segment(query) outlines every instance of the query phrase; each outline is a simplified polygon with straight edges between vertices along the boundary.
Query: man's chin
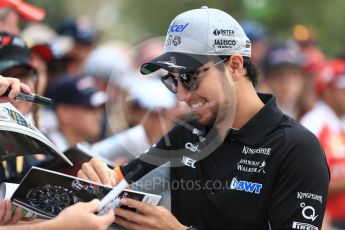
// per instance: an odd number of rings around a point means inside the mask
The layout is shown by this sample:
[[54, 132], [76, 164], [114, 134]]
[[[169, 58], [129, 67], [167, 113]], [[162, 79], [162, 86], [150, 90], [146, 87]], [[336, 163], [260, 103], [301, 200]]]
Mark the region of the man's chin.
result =
[[196, 115], [197, 120], [200, 125], [206, 126], [210, 126], [214, 125], [216, 121], [216, 117], [214, 116], [204, 116]]

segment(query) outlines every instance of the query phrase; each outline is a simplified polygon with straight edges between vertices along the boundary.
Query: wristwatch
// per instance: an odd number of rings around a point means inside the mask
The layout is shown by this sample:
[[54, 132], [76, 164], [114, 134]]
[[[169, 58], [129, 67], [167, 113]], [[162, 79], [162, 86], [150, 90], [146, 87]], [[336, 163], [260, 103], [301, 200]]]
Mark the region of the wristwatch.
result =
[[189, 230], [197, 230], [197, 228], [193, 226], [190, 226], [186, 229]]

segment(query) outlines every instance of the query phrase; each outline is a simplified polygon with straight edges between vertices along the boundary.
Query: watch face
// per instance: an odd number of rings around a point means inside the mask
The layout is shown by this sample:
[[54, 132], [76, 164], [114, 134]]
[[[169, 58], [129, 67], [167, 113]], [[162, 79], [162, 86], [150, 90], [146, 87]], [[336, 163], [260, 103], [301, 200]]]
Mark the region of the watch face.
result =
[[29, 191], [26, 197], [30, 204], [36, 208], [41, 210], [47, 214], [56, 215], [65, 208], [72, 205], [76, 202], [76, 198], [74, 195], [73, 191], [67, 189], [60, 186], [48, 185], [44, 185], [46, 186], [34, 188]]

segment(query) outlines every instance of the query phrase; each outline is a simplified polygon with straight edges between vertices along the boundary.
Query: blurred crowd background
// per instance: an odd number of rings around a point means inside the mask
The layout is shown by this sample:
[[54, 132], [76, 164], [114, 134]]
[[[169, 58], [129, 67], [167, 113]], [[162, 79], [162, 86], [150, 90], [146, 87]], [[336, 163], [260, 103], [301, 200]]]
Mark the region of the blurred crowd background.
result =
[[[171, 20], [180, 12], [206, 5], [226, 11], [240, 22], [252, 43], [252, 58], [261, 71], [257, 88], [258, 92], [274, 93], [280, 107], [288, 115], [300, 121], [318, 136], [325, 150], [332, 175], [340, 181], [345, 181], [345, 132], [344, 126], [345, 102], [345, 40], [343, 11], [345, 7], [345, 1], [335, 0], [328, 2], [318, 0], [310, 1], [244, 0], [240, 1], [152, 0], [96, 0], [92, 1], [74, 0], [45, 1], [35, 0], [24, 2], [17, 0], [0, 0], [0, 74], [6, 77], [16, 77], [31, 87], [34, 92], [52, 98], [55, 103], [51, 108], [43, 108], [23, 102], [14, 102], [15, 106], [63, 151], [79, 143], [92, 154], [108, 160], [115, 165], [122, 164], [140, 154], [156, 142], [178, 122], [192, 116], [186, 106], [176, 101], [175, 97], [159, 81], [159, 72], [148, 78], [140, 78], [138, 69], [142, 63], [158, 55], [163, 51], [164, 35]], [[55, 160], [52, 156], [39, 155], [19, 158], [2, 163], [0, 171], [6, 181], [18, 182], [31, 165], [43, 166]], [[329, 206], [328, 213], [332, 221], [340, 220], [340, 225], [345, 223], [345, 204], [340, 212], [338, 205], [345, 203], [345, 182], [342, 186], [330, 187], [330, 196], [334, 197]]]

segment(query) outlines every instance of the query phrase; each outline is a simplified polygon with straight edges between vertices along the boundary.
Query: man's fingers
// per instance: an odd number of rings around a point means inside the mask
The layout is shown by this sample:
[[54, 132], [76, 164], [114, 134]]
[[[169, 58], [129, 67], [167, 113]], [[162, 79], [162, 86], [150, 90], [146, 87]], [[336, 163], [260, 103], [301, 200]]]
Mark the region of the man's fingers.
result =
[[120, 225], [121, 226], [125, 227], [126, 229], [133, 230], [140, 229], [140, 225], [137, 224], [127, 220], [121, 217], [117, 216], [115, 218], [115, 223]]
[[0, 79], [0, 95], [3, 95], [6, 91], [9, 86], [9, 84], [5, 79], [1, 78]]
[[115, 210], [116, 216], [119, 216], [128, 220], [130, 220], [136, 223], [141, 224], [146, 223], [146, 217], [144, 215], [131, 211], [126, 210], [121, 208], [116, 208]]
[[114, 222], [115, 217], [114, 212], [112, 209], [110, 212], [104, 215], [99, 216], [99, 219], [104, 223], [108, 225], [109, 225], [113, 222]]
[[17, 207], [13, 216], [12, 219], [9, 224], [15, 224], [21, 219], [22, 215], [22, 209], [18, 207]]
[[14, 99], [19, 93], [21, 91], [26, 92], [24, 93], [29, 93], [31, 92], [30, 88], [26, 85], [22, 83], [20, 83], [20, 80], [16, 78], [12, 78], [8, 77], [4, 78], [0, 75], [0, 95], [4, 95], [2, 94], [5, 93], [8, 88], [10, 88], [10, 91], [8, 96], [10, 99]]
[[5, 202], [4, 201], [0, 201], [0, 224], [2, 224], [4, 216], [5, 216]]
[[113, 171], [112, 171], [110, 176], [110, 180], [111, 186], [116, 186], [118, 182], [116, 178], [115, 172]]
[[99, 200], [97, 199], [93, 199], [92, 201], [88, 202], [79, 202], [73, 206], [70, 207], [77, 209], [78, 209], [82, 211], [90, 212], [95, 213], [97, 210], [99, 206]]
[[142, 202], [129, 198], [123, 198], [122, 200], [121, 198], [121, 203], [125, 205], [130, 206], [136, 209], [145, 215], [154, 213], [154, 207], [148, 204], [146, 204]]
[[5, 205], [5, 214], [3, 220], [5, 224], [9, 223], [11, 221], [12, 217], [12, 211], [11, 202], [10, 200], [6, 200], [4, 201]]
[[20, 85], [21, 91], [25, 92], [26, 93], [31, 93], [31, 89], [29, 88], [30, 87], [25, 84], [21, 83]]
[[110, 173], [110, 171], [106, 164], [102, 161], [96, 158], [92, 158], [90, 161], [90, 162], [92, 166], [96, 172], [96, 173], [101, 180], [102, 183], [111, 186]]
[[98, 183], [102, 183], [101, 179], [100, 178], [97, 174], [95, 170], [90, 163], [86, 163], [82, 164], [82, 169], [81, 169], [87, 179]]
[[79, 170], [77, 174], [77, 177], [80, 178], [88, 180], [90, 180], [82, 170]]
[[11, 79], [10, 77], [9, 82], [10, 80], [10, 85], [9, 87], [11, 88], [10, 92], [8, 96], [10, 99], [14, 99], [16, 95], [17, 96], [21, 90], [21, 85], [19, 80], [17, 79]]

